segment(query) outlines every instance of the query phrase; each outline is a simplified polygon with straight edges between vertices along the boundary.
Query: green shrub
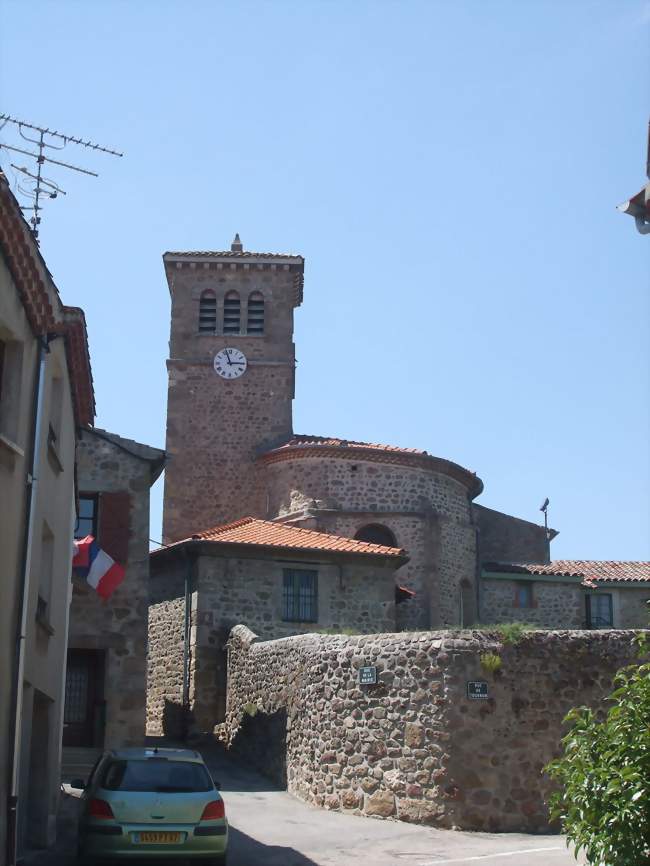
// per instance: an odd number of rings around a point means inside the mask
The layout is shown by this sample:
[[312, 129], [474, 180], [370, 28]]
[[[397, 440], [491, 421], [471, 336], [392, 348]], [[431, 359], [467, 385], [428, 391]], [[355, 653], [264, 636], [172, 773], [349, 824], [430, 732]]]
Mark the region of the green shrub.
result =
[[501, 668], [502, 662], [501, 657], [497, 654], [489, 652], [481, 654], [480, 661], [482, 668], [487, 672], [494, 673]]
[[492, 627], [499, 635], [503, 643], [514, 645], [520, 642], [525, 633], [535, 628], [535, 626], [525, 622], [516, 622], [502, 623]]
[[[561, 821], [563, 830], [578, 852], [583, 849], [590, 863], [611, 866], [650, 866], [650, 662], [624, 667], [615, 678], [615, 691], [608, 697], [613, 703], [604, 720], [598, 721], [592, 711], [584, 707], [571, 710], [565, 720], [573, 725], [562, 741], [564, 754], [545, 768], [549, 775], [560, 784], [561, 790], [550, 797], [551, 817]], [[638, 641], [643, 652], [647, 649], [647, 641], [641, 636]]]

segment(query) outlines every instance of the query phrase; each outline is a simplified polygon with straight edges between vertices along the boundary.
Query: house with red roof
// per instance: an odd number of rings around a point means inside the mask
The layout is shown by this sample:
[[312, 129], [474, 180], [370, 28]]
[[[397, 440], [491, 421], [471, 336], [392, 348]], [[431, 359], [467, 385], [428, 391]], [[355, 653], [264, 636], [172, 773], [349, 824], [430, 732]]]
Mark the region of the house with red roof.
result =
[[575, 629], [631, 628], [646, 627], [650, 624], [650, 562], [620, 561], [558, 560], [546, 564], [483, 562], [481, 574], [481, 617], [483, 622], [524, 621], [544, 628]]
[[370, 633], [395, 631], [395, 571], [409, 560], [404, 550], [278, 522], [246, 517], [230, 524], [214, 527], [151, 553], [147, 730], [150, 735], [183, 736], [188, 715], [194, 727], [209, 732], [225, 713], [226, 642], [231, 628], [243, 620], [263, 639], [280, 638], [311, 631]]

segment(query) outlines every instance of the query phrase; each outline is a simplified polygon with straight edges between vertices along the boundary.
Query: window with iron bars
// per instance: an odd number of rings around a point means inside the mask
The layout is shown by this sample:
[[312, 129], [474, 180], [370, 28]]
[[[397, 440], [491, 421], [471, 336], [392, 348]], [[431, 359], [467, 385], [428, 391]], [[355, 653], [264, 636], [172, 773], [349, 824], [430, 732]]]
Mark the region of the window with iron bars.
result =
[[318, 572], [310, 570], [283, 569], [283, 620], [295, 622], [318, 622]]
[[593, 594], [585, 596], [586, 608], [586, 621], [585, 625], [587, 629], [613, 628], [613, 600], [611, 594], [600, 593], [602, 594]]

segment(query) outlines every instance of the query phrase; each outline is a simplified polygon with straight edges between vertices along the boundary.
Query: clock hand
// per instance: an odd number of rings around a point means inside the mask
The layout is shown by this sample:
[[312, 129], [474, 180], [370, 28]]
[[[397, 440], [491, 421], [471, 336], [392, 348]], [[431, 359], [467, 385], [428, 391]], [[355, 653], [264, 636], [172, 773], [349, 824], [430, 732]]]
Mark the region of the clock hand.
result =
[[232, 366], [232, 362], [230, 359], [230, 354], [228, 350], [225, 350], [225, 352], [227, 359], [228, 365]]

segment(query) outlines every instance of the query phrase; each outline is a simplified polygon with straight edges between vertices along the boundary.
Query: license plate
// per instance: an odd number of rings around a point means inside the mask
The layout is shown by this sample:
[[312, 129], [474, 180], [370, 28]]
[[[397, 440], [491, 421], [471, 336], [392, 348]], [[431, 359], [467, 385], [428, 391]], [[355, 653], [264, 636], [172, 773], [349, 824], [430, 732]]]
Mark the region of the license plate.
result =
[[183, 841], [182, 836], [185, 836], [179, 832], [145, 831], [133, 833], [133, 840], [134, 844], [178, 844]]

